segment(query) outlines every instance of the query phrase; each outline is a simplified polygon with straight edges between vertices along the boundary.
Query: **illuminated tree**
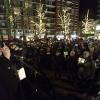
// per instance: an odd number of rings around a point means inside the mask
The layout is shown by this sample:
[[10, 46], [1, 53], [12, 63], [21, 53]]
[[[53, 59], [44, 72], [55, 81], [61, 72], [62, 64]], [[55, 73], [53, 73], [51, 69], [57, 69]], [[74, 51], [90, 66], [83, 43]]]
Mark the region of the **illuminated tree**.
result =
[[46, 30], [44, 21], [46, 12], [48, 10], [44, 11], [43, 8], [43, 4], [41, 4], [41, 1], [37, 6], [36, 10], [37, 14], [36, 19], [37, 19], [36, 23], [35, 21], [32, 21], [36, 27], [36, 35], [43, 34]]
[[16, 36], [16, 26], [15, 28], [16, 24], [16, 21], [21, 14], [21, 9], [16, 7], [11, 6], [11, 2], [9, 0], [8, 3], [6, 1], [5, 3], [6, 8], [7, 6], [6, 11], [7, 20], [6, 18], [7, 22], [8, 27], [7, 25], [8, 28], [10, 37], [11, 37], [11, 29], [15, 30], [14, 31], [14, 39]]
[[82, 27], [82, 33], [85, 35], [91, 31], [95, 30], [94, 29], [94, 24], [95, 24], [93, 20], [89, 19], [89, 9], [87, 12], [87, 16], [86, 14], [85, 19], [86, 20], [82, 21], [82, 25], [83, 29]]
[[70, 14], [66, 11], [68, 11], [67, 7], [63, 7], [65, 8], [62, 8], [62, 13], [60, 12], [58, 12], [58, 15], [61, 21], [61, 24], [60, 24], [62, 27], [64, 35], [64, 39], [65, 37], [65, 36], [69, 34], [70, 28], [69, 30], [70, 22]]
[[[11, 28], [14, 29], [14, 38], [15, 38], [17, 34], [16, 31], [16, 25], [17, 27], [16, 22], [17, 20], [22, 18], [21, 15], [22, 11], [24, 16], [22, 20], [23, 20], [22, 29], [23, 27], [23, 39], [25, 35], [24, 31], [25, 33], [25, 27], [27, 26], [28, 29], [29, 27], [28, 28], [29, 24], [29, 12], [31, 11], [29, 11], [32, 7], [32, 3], [31, 3], [26, 0], [24, 1], [23, 1], [22, 5], [23, 3], [22, 8], [22, 9], [18, 7], [12, 7], [14, 6], [9, 7], [12, 9], [9, 9], [13, 12], [11, 13], [10, 13], [9, 17], [8, 17], [10, 21]], [[20, 1], [22, 0], [18, 0]], [[24, 20], [25, 20], [25, 21], [24, 22]]]

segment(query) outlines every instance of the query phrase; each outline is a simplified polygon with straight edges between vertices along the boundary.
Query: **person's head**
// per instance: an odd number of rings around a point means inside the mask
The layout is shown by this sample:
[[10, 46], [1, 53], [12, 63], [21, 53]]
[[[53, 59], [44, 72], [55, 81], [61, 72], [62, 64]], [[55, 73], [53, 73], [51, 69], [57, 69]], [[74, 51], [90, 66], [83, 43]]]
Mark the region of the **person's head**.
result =
[[14, 42], [11, 42], [9, 45], [11, 49], [15, 49], [16, 45]]
[[50, 52], [50, 47], [45, 48], [47, 49], [47, 52]]
[[19, 49], [19, 47], [17, 46], [13, 49], [16, 51], [20, 50]]
[[90, 52], [94, 52], [94, 47], [92, 46], [88, 49], [90, 49]]
[[70, 53], [70, 56], [75, 56], [75, 51], [72, 50]]
[[18, 48], [19, 51], [24, 49], [24, 46], [20, 44], [18, 45], [17, 45], [19, 49]]
[[90, 55], [88, 51], [84, 51], [83, 54], [83, 56], [85, 59], [89, 57], [89, 55]]
[[59, 50], [56, 51], [56, 56], [60, 55], [61, 54]]

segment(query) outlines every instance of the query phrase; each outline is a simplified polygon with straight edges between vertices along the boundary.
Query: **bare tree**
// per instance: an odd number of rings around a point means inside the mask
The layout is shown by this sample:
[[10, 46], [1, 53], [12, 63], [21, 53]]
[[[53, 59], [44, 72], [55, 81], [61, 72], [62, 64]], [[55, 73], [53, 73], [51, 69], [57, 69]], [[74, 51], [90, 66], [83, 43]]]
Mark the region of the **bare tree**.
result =
[[66, 35], [69, 34], [70, 28], [69, 30], [70, 22], [70, 14], [66, 11], [68, 10], [67, 7], [63, 7], [65, 8], [62, 8], [62, 13], [60, 12], [58, 12], [58, 15], [61, 21], [61, 24], [59, 25], [61, 25], [64, 32], [64, 39]]
[[82, 32], [85, 36], [89, 31], [93, 31], [94, 29], [94, 24], [95, 24], [93, 20], [89, 19], [89, 9], [87, 12], [87, 16], [86, 14], [85, 19], [86, 20], [82, 21], [82, 25], [83, 29], [82, 27]]
[[37, 14], [37, 18], [36, 16], [37, 20], [36, 22], [32, 21], [36, 27], [36, 34], [38, 35], [44, 33], [46, 31], [45, 24], [43, 21], [44, 21], [46, 12], [48, 10], [44, 11], [43, 8], [43, 4], [41, 3], [39, 3], [39, 6], [38, 4], [36, 10]]

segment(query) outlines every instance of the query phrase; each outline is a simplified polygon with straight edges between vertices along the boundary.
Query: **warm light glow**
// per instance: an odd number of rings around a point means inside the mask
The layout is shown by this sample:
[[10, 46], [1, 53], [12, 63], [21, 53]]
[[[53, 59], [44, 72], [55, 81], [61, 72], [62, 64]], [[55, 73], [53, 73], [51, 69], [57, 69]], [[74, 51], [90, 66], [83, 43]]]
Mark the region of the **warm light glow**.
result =
[[97, 39], [100, 40], [100, 36], [98, 36]]
[[[82, 27], [82, 33], [86, 34], [90, 33], [88, 32], [94, 30], [94, 26], [95, 24], [94, 20], [89, 19], [89, 9], [87, 12], [87, 16], [86, 14], [85, 19], [86, 20], [82, 21], [82, 25], [83, 29]], [[93, 34], [93, 33], [92, 32], [92, 34]]]
[[10, 19], [10, 22], [14, 21], [13, 20], [13, 16], [11, 14], [8, 18]]
[[96, 28], [96, 30], [100, 30], [100, 25], [97, 25]]
[[19, 8], [14, 8], [14, 13], [15, 15], [19, 15], [21, 11]]
[[43, 4], [39, 3], [41, 4], [37, 5], [36, 12], [37, 10], [37, 17], [39, 21], [38, 22], [30, 21], [35, 24], [33, 25], [36, 26], [36, 33], [37, 35], [42, 34], [46, 31], [45, 26], [45, 22], [44, 24], [43, 19], [45, 19], [45, 15], [47, 11], [47, 8], [46, 11], [43, 11]]
[[71, 14], [67, 13], [68, 9], [67, 7], [63, 7], [62, 11], [63, 13], [58, 12], [58, 15], [61, 21], [61, 22], [60, 26], [61, 25], [63, 29], [63, 32], [65, 35], [69, 33], [70, 29], [69, 30], [70, 22], [70, 15]]

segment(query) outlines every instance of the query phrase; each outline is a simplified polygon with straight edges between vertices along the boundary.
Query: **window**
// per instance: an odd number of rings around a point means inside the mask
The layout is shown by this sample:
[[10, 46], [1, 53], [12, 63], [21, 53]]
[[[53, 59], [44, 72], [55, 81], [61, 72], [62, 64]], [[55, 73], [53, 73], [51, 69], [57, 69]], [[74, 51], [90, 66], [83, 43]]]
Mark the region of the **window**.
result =
[[6, 30], [2, 30], [3, 35], [6, 35], [7, 33], [7, 31]]
[[22, 30], [18, 30], [17, 35], [23, 35], [23, 31]]

